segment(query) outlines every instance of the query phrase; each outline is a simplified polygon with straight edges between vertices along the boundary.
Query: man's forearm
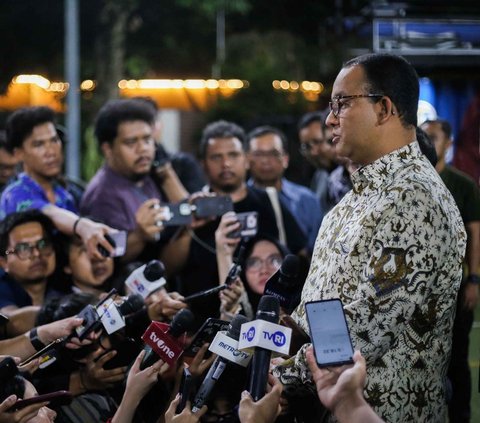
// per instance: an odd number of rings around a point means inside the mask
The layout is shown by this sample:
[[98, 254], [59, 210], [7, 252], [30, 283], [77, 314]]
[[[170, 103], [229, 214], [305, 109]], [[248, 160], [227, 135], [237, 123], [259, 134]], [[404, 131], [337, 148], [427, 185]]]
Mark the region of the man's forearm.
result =
[[69, 235], [74, 235], [74, 223], [78, 220], [79, 216], [72, 212], [58, 207], [54, 205], [49, 205], [42, 208], [42, 212], [50, 218], [53, 222], [58, 230], [63, 233]]
[[467, 238], [467, 243], [466, 260], [468, 267], [469, 274], [478, 274], [480, 271], [480, 221], [474, 221], [466, 224]]
[[9, 319], [7, 326], [7, 332], [8, 336], [12, 337], [17, 336], [23, 334], [31, 329], [35, 326], [35, 321], [39, 311], [41, 307], [37, 306], [29, 306], [25, 307], [12, 309], [11, 310], [7, 307], [1, 310]]

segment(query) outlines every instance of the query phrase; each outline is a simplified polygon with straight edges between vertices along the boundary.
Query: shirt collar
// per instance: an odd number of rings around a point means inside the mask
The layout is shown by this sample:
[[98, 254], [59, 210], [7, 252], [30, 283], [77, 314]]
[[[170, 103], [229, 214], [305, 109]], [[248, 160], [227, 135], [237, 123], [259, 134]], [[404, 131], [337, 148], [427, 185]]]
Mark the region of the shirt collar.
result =
[[373, 190], [377, 189], [391, 179], [395, 173], [413, 160], [421, 157], [423, 153], [421, 151], [417, 141], [413, 142], [394, 151], [388, 154], [383, 156], [372, 163], [361, 167], [355, 172], [351, 176], [354, 192], [358, 194], [362, 193], [366, 188]]

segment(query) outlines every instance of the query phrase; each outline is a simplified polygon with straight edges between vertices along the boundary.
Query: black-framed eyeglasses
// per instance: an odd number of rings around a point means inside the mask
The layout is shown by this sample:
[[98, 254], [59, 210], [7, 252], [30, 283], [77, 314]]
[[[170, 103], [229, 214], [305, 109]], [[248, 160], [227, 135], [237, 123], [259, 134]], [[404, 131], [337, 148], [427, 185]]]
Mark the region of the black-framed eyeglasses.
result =
[[346, 104], [344, 100], [349, 100], [361, 98], [380, 98], [385, 95], [379, 94], [359, 94], [357, 95], [351, 95], [339, 96], [332, 98], [329, 104], [330, 109], [336, 119], [338, 117], [341, 111], [342, 107]]
[[48, 238], [43, 238], [33, 243], [19, 243], [12, 249], [4, 251], [6, 255], [14, 254], [21, 260], [26, 260], [32, 258], [34, 249], [36, 249], [40, 255], [50, 255], [54, 251], [52, 242]]

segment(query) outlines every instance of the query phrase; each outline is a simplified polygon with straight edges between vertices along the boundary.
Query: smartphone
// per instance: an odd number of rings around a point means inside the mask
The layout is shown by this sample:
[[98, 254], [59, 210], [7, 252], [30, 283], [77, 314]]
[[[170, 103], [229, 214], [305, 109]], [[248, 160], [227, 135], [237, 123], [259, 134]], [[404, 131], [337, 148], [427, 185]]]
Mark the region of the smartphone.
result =
[[[56, 345], [64, 341], [60, 338], [53, 341], [40, 350], [35, 353], [23, 361], [19, 364], [19, 367], [23, 366], [29, 363], [39, 357], [41, 357], [51, 349], [54, 349]], [[42, 363], [42, 360], [39, 361]]]
[[[112, 257], [120, 257], [124, 255], [126, 250], [127, 242], [127, 232], [125, 231], [120, 231], [116, 232], [112, 232], [107, 234], [106, 237], [107, 239], [115, 249], [113, 254]], [[113, 242], [110, 241], [112, 240]]]
[[[109, 370], [130, 365], [135, 359], [138, 356], [140, 349], [138, 345], [134, 340], [130, 338], [126, 338], [126, 339], [116, 344], [112, 349], [116, 350], [117, 354], [103, 365], [103, 369]], [[106, 354], [111, 350], [107, 351], [98, 358], [101, 358], [105, 354]]]
[[202, 197], [195, 199], [194, 204], [195, 214], [197, 218], [205, 218], [210, 217], [221, 216], [229, 211], [233, 211], [233, 203], [230, 196], [212, 196], [210, 197]]
[[192, 209], [189, 203], [184, 202], [175, 204], [171, 203], [165, 204], [161, 206], [164, 210], [165, 218], [162, 222], [164, 226], [178, 226], [187, 225], [192, 222]]
[[19, 410], [33, 404], [44, 402], [49, 402], [49, 408], [54, 408], [59, 406], [66, 405], [70, 404], [73, 398], [72, 394], [69, 391], [61, 390], [42, 395], [35, 396], [27, 399], [19, 400], [8, 410], [13, 411]]
[[179, 392], [181, 395], [180, 401], [177, 406], [176, 411], [176, 415], [182, 412], [186, 405], [186, 402], [190, 399], [190, 395], [193, 385], [192, 375], [191, 374], [187, 367], [184, 367], [181, 381], [179, 389]]
[[347, 323], [342, 304], [340, 299], [331, 299], [305, 303], [305, 309], [310, 330], [310, 336], [313, 344], [316, 361], [319, 367], [327, 367], [344, 365], [353, 363], [353, 356], [354, 352]]
[[85, 339], [91, 332], [96, 330], [101, 327], [102, 324], [99, 318], [96, 307], [92, 305], [88, 305], [76, 316], [83, 319], [83, 323], [75, 329], [77, 335], [80, 340]]
[[[183, 354], [188, 357], [192, 357], [196, 355], [196, 354], [205, 343], [210, 343], [214, 338], [218, 331], [223, 331], [228, 330], [229, 322], [218, 319], [212, 318], [208, 318], [200, 328], [194, 336], [192, 341], [188, 347], [185, 350]], [[209, 351], [206, 352], [206, 358], [208, 355]]]
[[257, 234], [258, 228], [258, 213], [254, 211], [249, 211], [251, 212], [237, 213], [236, 216], [237, 219], [240, 223], [240, 228], [232, 232], [227, 235], [228, 238], [240, 238], [253, 237]]

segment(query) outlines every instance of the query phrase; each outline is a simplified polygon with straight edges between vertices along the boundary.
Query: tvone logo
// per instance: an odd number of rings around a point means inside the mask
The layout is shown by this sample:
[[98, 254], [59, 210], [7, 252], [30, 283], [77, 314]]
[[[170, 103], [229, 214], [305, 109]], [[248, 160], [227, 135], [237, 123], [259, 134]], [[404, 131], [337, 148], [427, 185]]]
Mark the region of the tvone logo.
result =
[[159, 349], [161, 351], [165, 354], [170, 358], [173, 359], [175, 356], [175, 352], [170, 349], [161, 338], [160, 338], [153, 332], [151, 332], [150, 336], [150, 340], [152, 340], [156, 345]]

